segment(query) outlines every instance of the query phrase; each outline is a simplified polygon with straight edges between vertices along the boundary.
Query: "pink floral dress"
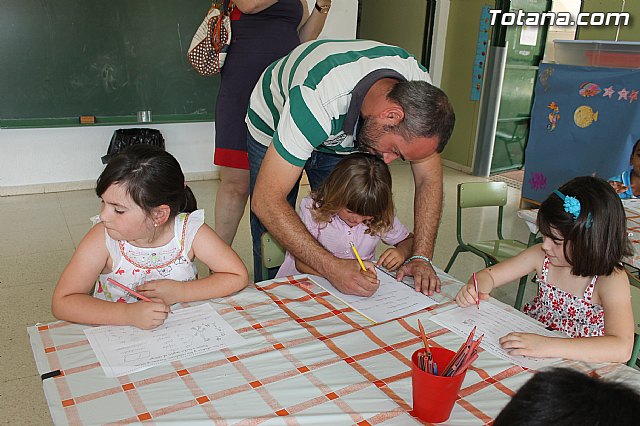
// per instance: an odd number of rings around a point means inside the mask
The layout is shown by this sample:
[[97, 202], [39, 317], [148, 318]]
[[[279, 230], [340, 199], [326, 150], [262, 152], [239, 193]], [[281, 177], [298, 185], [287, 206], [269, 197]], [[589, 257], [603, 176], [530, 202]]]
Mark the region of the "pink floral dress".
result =
[[539, 286], [538, 295], [529, 303], [524, 306], [523, 312], [544, 324], [550, 329], [560, 331], [571, 337], [588, 337], [604, 335], [604, 311], [602, 306], [592, 303], [593, 292], [598, 276], [594, 276], [581, 298], [557, 288], [547, 282], [549, 260], [546, 256], [542, 268], [542, 277], [536, 279]]

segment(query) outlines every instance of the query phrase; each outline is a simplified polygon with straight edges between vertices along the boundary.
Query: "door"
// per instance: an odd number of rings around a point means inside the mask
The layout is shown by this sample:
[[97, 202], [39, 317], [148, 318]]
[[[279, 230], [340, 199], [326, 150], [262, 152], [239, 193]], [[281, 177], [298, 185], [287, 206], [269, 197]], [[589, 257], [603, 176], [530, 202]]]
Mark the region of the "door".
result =
[[[545, 44], [547, 36], [547, 26], [536, 27], [515, 25], [505, 26], [506, 55], [507, 55], [496, 130], [491, 167], [492, 174], [504, 171], [523, 168], [524, 162], [524, 150], [526, 146], [535, 79], [537, 74], [538, 66], [543, 57]], [[511, 0], [510, 11], [522, 10], [526, 12], [545, 12], [551, 10], [551, 0]]]

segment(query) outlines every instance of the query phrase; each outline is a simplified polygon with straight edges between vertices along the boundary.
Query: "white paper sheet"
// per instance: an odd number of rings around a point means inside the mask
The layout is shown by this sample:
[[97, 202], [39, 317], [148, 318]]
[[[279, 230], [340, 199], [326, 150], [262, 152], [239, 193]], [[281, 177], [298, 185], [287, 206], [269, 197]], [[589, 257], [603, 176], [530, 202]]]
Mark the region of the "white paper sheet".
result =
[[194, 307], [173, 310], [163, 325], [153, 330], [143, 330], [130, 326], [104, 326], [85, 329], [85, 334], [107, 377], [116, 377], [144, 370], [154, 366], [203, 354], [244, 342], [243, 338], [216, 312], [210, 304], [205, 303]]
[[335, 288], [328, 280], [316, 276], [312, 276], [312, 280], [336, 297], [373, 322], [378, 323], [405, 316], [433, 305], [438, 304], [435, 300], [421, 293], [415, 291], [413, 287], [401, 282], [395, 280], [395, 278], [389, 275], [382, 270], [378, 270], [377, 275], [380, 281], [380, 286], [374, 295], [368, 297], [364, 297], [344, 294]]
[[530, 369], [537, 369], [551, 365], [562, 360], [557, 358], [535, 358], [509, 355], [507, 351], [501, 348], [499, 342], [500, 338], [511, 332], [524, 332], [553, 337], [561, 337], [560, 335], [548, 330], [541, 324], [531, 319], [525, 318], [513, 312], [503, 309], [488, 302], [481, 302], [479, 311], [475, 305], [464, 308], [457, 307], [429, 318], [434, 322], [467, 339], [472, 327], [477, 326], [475, 337], [485, 334], [480, 346], [484, 349], [505, 360]]

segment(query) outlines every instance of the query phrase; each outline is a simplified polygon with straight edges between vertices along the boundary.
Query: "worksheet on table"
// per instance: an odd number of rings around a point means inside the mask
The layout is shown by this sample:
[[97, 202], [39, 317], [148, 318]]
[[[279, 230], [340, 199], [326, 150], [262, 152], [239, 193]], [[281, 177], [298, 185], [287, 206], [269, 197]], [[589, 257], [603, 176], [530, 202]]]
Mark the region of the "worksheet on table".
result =
[[535, 358], [511, 355], [500, 346], [499, 339], [511, 332], [533, 333], [545, 336], [556, 337], [563, 337], [558, 334], [548, 330], [541, 324], [532, 319], [523, 317], [516, 313], [499, 307], [489, 302], [482, 302], [479, 310], [476, 305], [463, 308], [458, 307], [433, 316], [430, 320], [450, 330], [464, 338], [468, 336], [473, 327], [476, 326], [475, 338], [485, 334], [480, 347], [499, 357], [518, 365], [532, 369], [537, 369], [557, 363], [561, 359], [553, 358]]
[[243, 343], [244, 339], [216, 312], [210, 304], [206, 303], [196, 306], [172, 310], [163, 325], [151, 330], [144, 330], [130, 326], [104, 326], [85, 329], [85, 334], [107, 377], [116, 377], [144, 370], [154, 366], [211, 352], [227, 347]]
[[400, 282], [380, 268], [376, 273], [381, 284], [375, 294], [369, 297], [364, 297], [344, 294], [338, 290], [327, 280], [313, 275], [311, 279], [330, 293], [373, 322], [382, 322], [401, 317], [437, 304], [435, 300], [415, 290], [405, 282]]

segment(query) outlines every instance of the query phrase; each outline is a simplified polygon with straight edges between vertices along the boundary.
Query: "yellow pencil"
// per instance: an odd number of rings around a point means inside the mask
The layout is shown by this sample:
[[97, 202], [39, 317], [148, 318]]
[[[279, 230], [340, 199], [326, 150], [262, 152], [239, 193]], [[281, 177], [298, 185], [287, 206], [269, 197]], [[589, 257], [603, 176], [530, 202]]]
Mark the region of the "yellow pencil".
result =
[[358, 252], [353, 242], [351, 240], [350, 243], [351, 248], [355, 255], [362, 269], [362, 270], [366, 272], [367, 270], [361, 258], [360, 257]]

